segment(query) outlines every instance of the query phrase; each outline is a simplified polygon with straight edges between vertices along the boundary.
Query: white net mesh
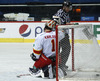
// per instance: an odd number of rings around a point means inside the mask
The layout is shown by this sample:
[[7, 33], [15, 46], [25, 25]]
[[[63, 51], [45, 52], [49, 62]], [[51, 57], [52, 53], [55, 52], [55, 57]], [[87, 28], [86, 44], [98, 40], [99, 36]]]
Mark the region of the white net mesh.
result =
[[[92, 30], [92, 25], [86, 24], [82, 24], [80, 25], [66, 25], [58, 26], [58, 68], [59, 68], [61, 69], [63, 74], [62, 75], [64, 76], [59, 76], [59, 79], [66, 78], [66, 81], [68, 78], [68, 81], [71, 80], [73, 81], [74, 78], [74, 81], [79, 81], [77, 80], [82, 81], [80, 80], [85, 81], [93, 80], [96, 81], [100, 81], [100, 46], [99, 46], [95, 37]], [[68, 27], [69, 28], [70, 28], [71, 31], [71, 28], [74, 28], [74, 60], [72, 63], [72, 56], [71, 52], [72, 48], [71, 49], [70, 50], [70, 45], [72, 47], [71, 40], [72, 41], [71, 35], [69, 39], [70, 43], [71, 44], [67, 44], [69, 43], [68, 41], [68, 37], [65, 31]], [[74, 64], [74, 67], [75, 71], [72, 71], [72, 68]], [[60, 72], [59, 69], [58, 69], [58, 73], [59, 75], [60, 74], [61, 70]], [[64, 31], [63, 33], [60, 33], [63, 29]], [[63, 43], [61, 42], [62, 40], [63, 42]], [[70, 55], [67, 54], [70, 53]], [[68, 68], [66, 67], [67, 65], [68, 67]], [[69, 34], [70, 35], [70, 31]], [[60, 35], [62, 34], [62, 36]]]

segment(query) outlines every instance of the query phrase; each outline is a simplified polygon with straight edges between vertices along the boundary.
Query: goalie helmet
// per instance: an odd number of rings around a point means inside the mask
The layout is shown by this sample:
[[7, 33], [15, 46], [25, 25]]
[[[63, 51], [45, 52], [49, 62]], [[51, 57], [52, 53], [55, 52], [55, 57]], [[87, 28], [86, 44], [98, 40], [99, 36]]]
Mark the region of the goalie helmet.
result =
[[55, 27], [56, 24], [55, 21], [51, 20], [45, 24], [47, 25], [45, 26], [48, 26], [48, 28], [52, 28], [51, 29]]

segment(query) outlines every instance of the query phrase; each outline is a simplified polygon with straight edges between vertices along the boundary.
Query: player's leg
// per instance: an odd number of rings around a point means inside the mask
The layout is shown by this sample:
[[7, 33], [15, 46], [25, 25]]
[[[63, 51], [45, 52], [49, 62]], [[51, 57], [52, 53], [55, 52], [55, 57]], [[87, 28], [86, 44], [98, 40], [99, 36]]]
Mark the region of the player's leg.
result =
[[54, 66], [53, 67], [51, 63], [50, 65], [43, 67], [41, 71], [41, 69], [34, 68], [36, 67], [30, 68], [29, 67], [30, 72], [36, 76], [44, 78], [45, 77], [49, 78], [50, 79], [55, 78], [56, 74], [56, 68]]
[[64, 64], [65, 65], [68, 59], [70, 52], [70, 47], [71, 49], [69, 39], [69, 37], [67, 33], [64, 38], [61, 40], [60, 44], [62, 48], [61, 54], [61, 58], [63, 58], [62, 61], [63, 63], [60, 64]]
[[65, 65], [68, 59], [70, 52], [71, 47], [70, 46], [69, 37], [67, 33], [65, 36], [61, 41], [61, 45], [62, 49], [61, 54], [61, 58], [63, 58], [62, 61], [64, 63], [61, 63]]
[[[50, 66], [48, 70], [48, 65], [52, 64], [52, 60], [48, 58], [42, 54], [40, 58], [39, 59], [35, 61], [33, 68], [29, 68], [29, 71], [31, 71], [31, 73], [36, 75], [39, 74], [40, 70], [41, 72], [41, 68], [44, 73], [44, 77], [46, 73], [48, 76], [48, 74], [47, 70], [48, 72], [51, 67]], [[46, 77], [48, 77], [47, 75]]]
[[42, 54], [40, 58], [34, 63], [34, 66], [37, 68], [42, 68], [48, 65], [52, 64], [52, 60], [48, 58], [44, 55]]
[[66, 65], [66, 61], [67, 63], [70, 52], [70, 47], [71, 49], [69, 39], [69, 37], [67, 33], [64, 38], [60, 41], [60, 45], [59, 45], [61, 49], [62, 47], [62, 50], [60, 54], [60, 60], [61, 58], [59, 66], [62, 70], [64, 73], [64, 75], [67, 75], [67, 73], [65, 73], [65, 72], [68, 67]]

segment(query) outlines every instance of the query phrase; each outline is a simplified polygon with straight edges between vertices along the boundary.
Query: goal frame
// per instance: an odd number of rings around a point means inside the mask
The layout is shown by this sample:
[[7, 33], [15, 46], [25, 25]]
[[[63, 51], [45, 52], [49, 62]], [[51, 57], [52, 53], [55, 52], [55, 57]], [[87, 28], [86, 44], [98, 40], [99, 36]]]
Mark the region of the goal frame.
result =
[[[56, 81], [60, 81], [58, 79], [58, 24], [56, 27]], [[72, 43], [72, 48], [71, 46], [72, 50], [72, 71], [75, 71], [74, 66], [74, 28], [72, 28], [71, 31]], [[62, 25], [65, 26], [67, 25]]]
[[[82, 24], [78, 25], [58, 25], [56, 27], [56, 81], [59, 81], [58, 77], [59, 79], [58, 74], [58, 31], [59, 27], [66, 28], [64, 27], [72, 29], [71, 30], [71, 40], [72, 38], [71, 43], [71, 49], [72, 55], [71, 53], [72, 59], [71, 57], [72, 61], [72, 71], [75, 71], [74, 62], [74, 28], [75, 28], [79, 28], [80, 26], [84, 27], [85, 25], [93, 27], [92, 26], [92, 24]], [[74, 26], [74, 27], [73, 29], [72, 26]], [[69, 27], [66, 27], [67, 26]]]

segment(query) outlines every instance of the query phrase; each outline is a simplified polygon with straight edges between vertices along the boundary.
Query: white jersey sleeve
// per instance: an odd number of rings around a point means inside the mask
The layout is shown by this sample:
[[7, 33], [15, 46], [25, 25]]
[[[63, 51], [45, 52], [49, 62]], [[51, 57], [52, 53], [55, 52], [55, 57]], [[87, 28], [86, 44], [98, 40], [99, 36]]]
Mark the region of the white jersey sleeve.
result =
[[42, 52], [42, 46], [43, 40], [41, 36], [38, 36], [35, 41], [33, 45], [33, 52], [37, 59], [39, 58]]

